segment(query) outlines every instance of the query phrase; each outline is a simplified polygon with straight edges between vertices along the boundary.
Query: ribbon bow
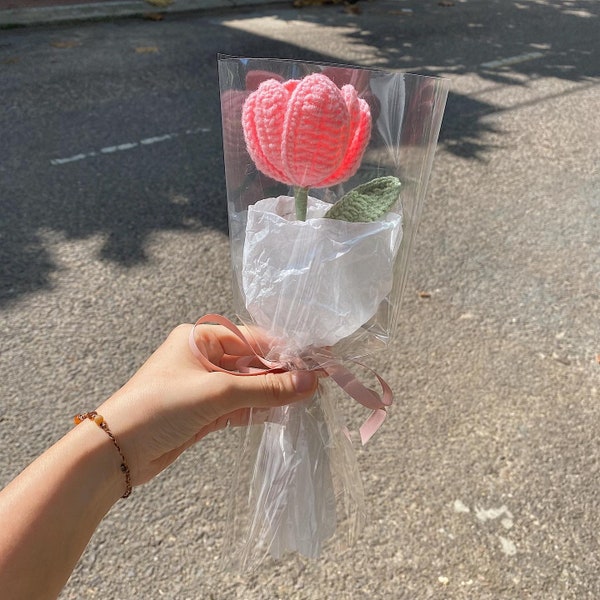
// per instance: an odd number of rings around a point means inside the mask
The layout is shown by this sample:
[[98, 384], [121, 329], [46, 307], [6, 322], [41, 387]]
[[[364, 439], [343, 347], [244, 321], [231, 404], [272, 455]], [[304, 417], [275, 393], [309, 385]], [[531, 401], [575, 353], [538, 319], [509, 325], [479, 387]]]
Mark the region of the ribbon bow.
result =
[[[209, 314], [199, 318], [190, 332], [189, 343], [191, 351], [204, 367], [211, 371], [217, 371], [232, 374], [238, 376], [253, 376], [267, 373], [282, 372], [288, 371], [300, 367], [278, 361], [271, 361], [258, 354], [239, 328], [228, 319], [218, 314]], [[372, 372], [377, 379], [382, 389], [381, 395], [363, 384], [350, 370], [343, 366], [331, 352], [324, 348], [319, 348], [309, 351], [301, 357], [301, 363], [315, 365], [311, 368], [323, 370], [347, 394], [362, 405], [372, 410], [371, 414], [359, 429], [362, 445], [366, 444], [383, 423], [386, 417], [386, 407], [392, 405], [393, 397], [391, 388], [379, 374], [358, 362], [354, 362]], [[247, 355], [242, 356], [236, 363], [237, 370], [224, 369], [210, 361], [207, 355], [199, 349], [195, 341], [194, 332], [196, 327], [203, 324], [217, 324], [226, 328], [240, 339], [244, 345]], [[265, 368], [258, 368], [249, 366], [258, 361]]]

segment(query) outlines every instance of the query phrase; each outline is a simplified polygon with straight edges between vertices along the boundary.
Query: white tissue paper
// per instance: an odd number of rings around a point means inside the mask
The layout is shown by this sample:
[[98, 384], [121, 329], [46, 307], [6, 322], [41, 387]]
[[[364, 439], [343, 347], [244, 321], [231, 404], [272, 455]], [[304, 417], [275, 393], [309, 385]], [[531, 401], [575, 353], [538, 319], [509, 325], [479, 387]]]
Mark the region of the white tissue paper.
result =
[[273, 341], [273, 350], [283, 355], [297, 356], [310, 347], [329, 347], [355, 332], [375, 314], [379, 305], [392, 289], [393, 265], [402, 238], [401, 215], [389, 212], [381, 221], [357, 223], [322, 217], [332, 205], [314, 198], [308, 198], [307, 221], [294, 220], [294, 198], [286, 196], [264, 199], [249, 207], [243, 255], [242, 282], [246, 307], [255, 322]]

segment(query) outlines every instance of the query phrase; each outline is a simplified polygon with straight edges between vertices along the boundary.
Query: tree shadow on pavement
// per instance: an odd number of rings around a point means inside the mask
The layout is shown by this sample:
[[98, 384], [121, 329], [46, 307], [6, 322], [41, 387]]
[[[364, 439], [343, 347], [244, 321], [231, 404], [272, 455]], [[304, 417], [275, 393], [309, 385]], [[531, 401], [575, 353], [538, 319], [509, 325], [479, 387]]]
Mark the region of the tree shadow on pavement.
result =
[[[225, 49], [231, 54], [345, 62], [335, 53], [228, 28], [225, 17], [202, 22], [211, 29], [199, 44], [197, 33], [182, 17], [157, 25], [141, 22], [95, 24], [76, 28], [7, 32], [0, 50], [0, 62], [4, 71], [5, 109], [1, 118], [5, 146], [0, 152], [0, 307], [8, 305], [29, 293], [50, 287], [56, 265], [43, 238], [48, 231], [76, 240], [100, 234], [103, 240], [99, 258], [128, 267], [145, 262], [147, 237], [157, 231], [197, 231], [208, 228], [228, 233], [215, 54]], [[379, 68], [446, 76], [471, 74], [496, 86], [511, 86], [517, 96], [530, 79], [549, 78], [580, 82], [598, 77], [597, 54], [598, 7], [594, 2], [583, 0], [556, 3], [520, 2], [457, 3], [451, 8], [414, 0], [402, 4], [413, 9], [412, 14], [399, 12], [397, 1], [364, 2], [362, 14], [346, 14], [339, 6], [275, 12], [270, 19], [311, 21], [338, 30], [348, 48], [358, 45], [370, 48]], [[504, 109], [473, 95], [450, 94], [440, 140], [447, 151], [468, 160], [486, 160], [493, 149], [489, 134], [500, 134], [486, 117]], [[137, 40], [148, 50], [148, 27], [157, 27], [160, 52], [140, 56], [134, 68], [122, 56], [124, 46], [130, 53]], [[79, 66], [68, 63], [49, 42], [71, 36], [78, 38]], [[499, 66], [498, 59], [537, 53], [531, 60]], [[235, 13], [237, 19], [256, 18], [256, 14]], [[154, 137], [171, 136], [160, 143], [147, 142]]]
[[[400, 6], [396, 0], [381, 0], [371, 3], [364, 3], [362, 12], [340, 21], [338, 15], [320, 17], [318, 22], [330, 27], [345, 28], [344, 38], [348, 48], [372, 47], [377, 58], [376, 66], [383, 69], [407, 71], [425, 75], [449, 77], [472, 75], [490, 84], [486, 91], [507, 87], [514, 89], [514, 108], [519, 106], [519, 90], [527, 88], [532, 80], [550, 78], [578, 83], [598, 78], [600, 74], [597, 58], [599, 48], [600, 4], [594, 0], [570, 0], [547, 2], [492, 0], [484, 2], [452, 2], [445, 6], [435, 0], [404, 2]], [[493, 149], [486, 140], [489, 133], [500, 133], [485, 118], [505, 109], [480, 99], [477, 94], [463, 95], [451, 89], [439, 141], [450, 152], [464, 158], [484, 160], [488, 151]]]

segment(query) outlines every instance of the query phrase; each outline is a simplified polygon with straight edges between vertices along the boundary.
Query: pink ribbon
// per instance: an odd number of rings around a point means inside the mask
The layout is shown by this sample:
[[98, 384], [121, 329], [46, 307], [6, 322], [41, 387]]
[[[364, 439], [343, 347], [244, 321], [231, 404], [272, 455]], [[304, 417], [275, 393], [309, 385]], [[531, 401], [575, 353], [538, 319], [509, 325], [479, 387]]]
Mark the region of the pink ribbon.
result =
[[[281, 362], [268, 360], [258, 354], [238, 327], [233, 324], [229, 319], [217, 314], [209, 314], [200, 318], [195, 324], [190, 333], [189, 342], [191, 351], [204, 367], [211, 371], [217, 371], [232, 374], [238, 376], [253, 376], [267, 373], [284, 372], [300, 367]], [[327, 373], [345, 393], [364, 406], [372, 410], [371, 414], [359, 429], [362, 445], [366, 444], [383, 423], [386, 417], [386, 407], [391, 405], [393, 400], [392, 390], [384, 379], [378, 373], [356, 361], [354, 363], [372, 372], [377, 379], [382, 389], [381, 395], [360, 382], [354, 374], [340, 363], [332, 353], [322, 348], [305, 353], [301, 358], [302, 363], [314, 364], [313, 369], [320, 369]], [[236, 364], [237, 371], [225, 369], [211, 362], [207, 355], [198, 348], [194, 335], [195, 327], [203, 324], [217, 324], [226, 328], [240, 339], [247, 353], [238, 360]], [[262, 367], [252, 367], [258, 362]]]

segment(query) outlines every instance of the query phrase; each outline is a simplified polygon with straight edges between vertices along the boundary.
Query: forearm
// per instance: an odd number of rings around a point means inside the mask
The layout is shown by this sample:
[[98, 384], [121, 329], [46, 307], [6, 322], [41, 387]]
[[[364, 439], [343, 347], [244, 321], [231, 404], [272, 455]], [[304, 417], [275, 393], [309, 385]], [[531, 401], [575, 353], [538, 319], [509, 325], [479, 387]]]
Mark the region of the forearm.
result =
[[92, 422], [85, 421], [71, 431], [35, 461], [0, 493], [0, 588], [2, 596], [16, 600], [56, 598], [72, 571], [98, 524], [124, 491], [124, 478], [120, 468], [120, 457], [106, 434]]
[[[190, 325], [183, 325], [176, 328], [127, 384], [97, 409], [114, 434], [116, 443], [98, 425], [87, 418], [33, 463], [0, 493], [0, 597], [15, 600], [44, 600], [54, 598], [59, 594], [100, 521], [127, 489], [126, 476], [134, 487], [150, 480], [169, 465], [187, 448], [207, 433], [231, 423], [247, 423], [249, 409], [267, 409], [312, 396], [318, 384], [316, 373], [298, 371], [241, 377], [207, 368], [190, 350], [189, 335], [195, 332], [195, 344], [204, 350], [208, 363], [225, 369], [247, 356], [249, 346], [234, 332], [216, 325], [204, 325], [195, 329]], [[130, 470], [120, 471], [124, 461]]]

